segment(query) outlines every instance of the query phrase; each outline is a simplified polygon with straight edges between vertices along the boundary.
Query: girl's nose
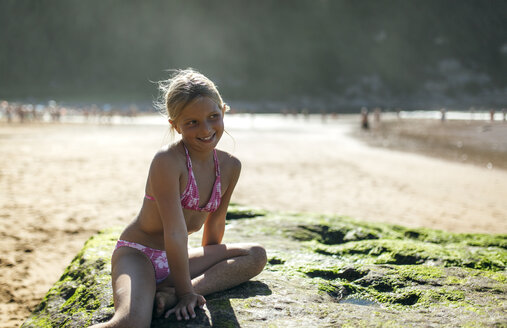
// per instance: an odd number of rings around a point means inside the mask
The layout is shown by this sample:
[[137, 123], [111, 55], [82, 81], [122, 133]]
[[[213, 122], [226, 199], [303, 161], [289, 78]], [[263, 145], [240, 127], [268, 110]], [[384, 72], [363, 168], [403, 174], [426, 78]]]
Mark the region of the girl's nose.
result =
[[206, 121], [202, 124], [201, 125], [202, 131], [208, 132], [211, 131], [211, 125], [207, 122]]

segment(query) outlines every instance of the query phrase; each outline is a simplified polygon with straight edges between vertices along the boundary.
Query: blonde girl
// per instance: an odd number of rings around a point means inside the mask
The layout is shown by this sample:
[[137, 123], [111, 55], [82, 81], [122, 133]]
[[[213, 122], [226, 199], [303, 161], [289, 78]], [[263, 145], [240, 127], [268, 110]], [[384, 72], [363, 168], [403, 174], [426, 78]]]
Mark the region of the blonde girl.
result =
[[[155, 156], [151, 164], [145, 190], [145, 197], [140, 212], [121, 234], [112, 257], [112, 284], [114, 297], [115, 313], [111, 320], [94, 327], [149, 327], [152, 319], [152, 314], [168, 316], [174, 314], [178, 320], [194, 318], [196, 306], [203, 307], [206, 301], [204, 295], [234, 287], [261, 273], [266, 263], [266, 253], [262, 246], [255, 244], [222, 244], [227, 208], [240, 174], [241, 164], [237, 158], [216, 148], [224, 130], [223, 119], [227, 108], [213, 82], [201, 74], [191, 69], [177, 71], [170, 79], [159, 84], [164, 96], [164, 104], [172, 129], [181, 135], [181, 140], [160, 150]], [[203, 228], [202, 247], [188, 248], [188, 235]]]

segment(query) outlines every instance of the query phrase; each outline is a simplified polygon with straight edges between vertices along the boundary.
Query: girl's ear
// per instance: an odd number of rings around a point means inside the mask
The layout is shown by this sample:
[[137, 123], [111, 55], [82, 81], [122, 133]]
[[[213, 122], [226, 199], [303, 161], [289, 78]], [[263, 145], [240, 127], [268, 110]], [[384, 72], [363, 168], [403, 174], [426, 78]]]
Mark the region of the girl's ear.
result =
[[229, 110], [229, 106], [225, 103], [224, 102], [222, 107], [221, 111], [222, 109], [222, 114], [226, 114], [224, 113], [226, 112]]
[[174, 130], [176, 130], [178, 134], [181, 134], [181, 132], [177, 124], [173, 120], [169, 120], [169, 122]]

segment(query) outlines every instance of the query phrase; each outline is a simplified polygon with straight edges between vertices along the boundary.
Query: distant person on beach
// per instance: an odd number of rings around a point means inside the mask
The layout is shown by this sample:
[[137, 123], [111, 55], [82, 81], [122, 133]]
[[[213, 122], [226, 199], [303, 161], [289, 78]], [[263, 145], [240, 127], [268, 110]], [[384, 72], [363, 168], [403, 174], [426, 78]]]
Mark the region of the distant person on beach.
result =
[[368, 112], [367, 108], [366, 107], [362, 107], [361, 110], [361, 125], [362, 129], [366, 129], [365, 130], [369, 129]]
[[[224, 132], [223, 118], [228, 107], [223, 101], [213, 82], [201, 74], [191, 69], [176, 72], [169, 80], [160, 82], [159, 87], [163, 95], [163, 106], [172, 129], [181, 135], [181, 140], [165, 147], [158, 152], [152, 161], [145, 189], [145, 197], [139, 213], [121, 234], [111, 260], [115, 314], [109, 322], [99, 324], [93, 327], [150, 327], [153, 313], [158, 316], [175, 314], [177, 320], [195, 318], [195, 307], [203, 307], [206, 302], [204, 295], [228, 289], [247, 281], [261, 272], [266, 264], [266, 253], [264, 248], [257, 244], [221, 244], [225, 228], [225, 219], [230, 199], [240, 174], [241, 162], [233, 156], [215, 148]], [[188, 248], [188, 235], [199, 230], [204, 226], [201, 248]]]
[[10, 104], [8, 103], [9, 102], [4, 100], [0, 102], [0, 108], [2, 112], [2, 116], [5, 116], [8, 123], [11, 123], [12, 121], [12, 114]]
[[441, 114], [441, 120], [443, 123], [446, 119], [446, 110], [445, 108], [441, 108], [440, 112]]
[[495, 109], [491, 108], [490, 111], [490, 121], [493, 122], [494, 120], [495, 113]]

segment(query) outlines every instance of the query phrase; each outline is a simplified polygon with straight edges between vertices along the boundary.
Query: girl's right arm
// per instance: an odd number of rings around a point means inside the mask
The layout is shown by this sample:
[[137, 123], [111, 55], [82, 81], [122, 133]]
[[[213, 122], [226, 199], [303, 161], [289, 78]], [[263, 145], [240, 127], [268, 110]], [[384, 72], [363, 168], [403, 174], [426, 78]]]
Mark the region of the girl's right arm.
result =
[[170, 310], [167, 315], [174, 312], [179, 321], [183, 317], [188, 320], [190, 316], [195, 317], [194, 307], [198, 305], [203, 306], [205, 302], [204, 297], [195, 293], [192, 286], [189, 270], [188, 253], [188, 233], [180, 202], [179, 187], [179, 169], [178, 164], [174, 157], [166, 153], [160, 153], [155, 156], [150, 171], [150, 182], [153, 195], [156, 200], [160, 215], [162, 220], [164, 233], [164, 243], [171, 275], [179, 302], [176, 307]]

